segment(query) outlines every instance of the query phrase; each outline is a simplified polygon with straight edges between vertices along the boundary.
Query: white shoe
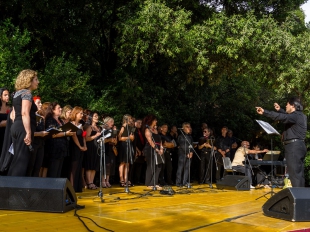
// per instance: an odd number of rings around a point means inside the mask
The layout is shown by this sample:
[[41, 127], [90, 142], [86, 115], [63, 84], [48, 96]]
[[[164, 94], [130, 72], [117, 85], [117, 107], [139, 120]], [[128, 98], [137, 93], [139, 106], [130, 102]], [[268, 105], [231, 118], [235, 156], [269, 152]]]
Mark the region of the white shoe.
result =
[[250, 189], [255, 189], [255, 187], [251, 185], [250, 184]]

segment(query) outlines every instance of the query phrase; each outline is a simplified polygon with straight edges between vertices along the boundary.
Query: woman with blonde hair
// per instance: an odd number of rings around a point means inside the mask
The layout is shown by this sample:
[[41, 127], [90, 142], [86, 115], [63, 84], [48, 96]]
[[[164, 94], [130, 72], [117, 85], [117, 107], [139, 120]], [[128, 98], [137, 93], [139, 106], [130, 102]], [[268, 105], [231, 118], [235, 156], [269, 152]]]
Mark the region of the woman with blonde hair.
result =
[[66, 123], [70, 121], [71, 113], [73, 108], [69, 105], [67, 105], [63, 107], [61, 114], [60, 119], [62, 119], [63, 122]]
[[123, 123], [118, 135], [118, 139], [120, 143], [119, 151], [119, 158], [120, 164], [119, 166], [120, 184], [121, 187], [127, 186], [131, 186], [131, 184], [128, 180], [129, 167], [129, 163], [133, 163], [132, 157], [133, 153], [133, 143], [132, 143], [134, 139], [132, 124], [132, 119], [131, 115], [127, 114], [126, 113], [123, 117]]
[[26, 176], [29, 163], [31, 157], [32, 147], [32, 142], [34, 137], [34, 133], [36, 128], [36, 116], [37, 106], [34, 104], [31, 92], [38, 88], [39, 81], [37, 76], [37, 72], [28, 69], [20, 72], [16, 79], [15, 86], [16, 92], [13, 98], [13, 109], [11, 114], [14, 119], [14, 122], [11, 128], [11, 133], [14, 151], [14, 156], [10, 167], [8, 171], [8, 176]]
[[[104, 170], [104, 172], [102, 178], [102, 186], [105, 187], [110, 188], [111, 186], [111, 184], [109, 182], [109, 178], [112, 173], [111, 166], [112, 168], [112, 163], [115, 162], [115, 154], [113, 148], [117, 143], [117, 138], [112, 136], [114, 135], [111, 132], [111, 136], [108, 137], [104, 140], [105, 144], [105, 166], [103, 166]], [[103, 121], [104, 124], [103, 127], [107, 132], [103, 134], [109, 134], [114, 125], [114, 119], [110, 117], [106, 117]], [[114, 128], [115, 130], [117, 129], [115, 128]]]

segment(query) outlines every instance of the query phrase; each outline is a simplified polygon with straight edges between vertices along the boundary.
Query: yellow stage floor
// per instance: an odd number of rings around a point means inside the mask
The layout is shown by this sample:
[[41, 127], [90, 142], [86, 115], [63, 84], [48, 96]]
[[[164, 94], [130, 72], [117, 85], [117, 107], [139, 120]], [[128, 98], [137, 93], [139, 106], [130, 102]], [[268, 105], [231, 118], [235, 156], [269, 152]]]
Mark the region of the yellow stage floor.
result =
[[[270, 191], [270, 189], [264, 189], [245, 191], [221, 190], [217, 190], [215, 185], [211, 190], [208, 185], [201, 185], [193, 184], [193, 189], [180, 189], [173, 187], [176, 192], [174, 196], [162, 195], [157, 191], [149, 193], [147, 189], [143, 186], [130, 187], [130, 191], [135, 193], [125, 193], [125, 189], [115, 186], [113, 188], [103, 189], [103, 203], [97, 196], [99, 190], [86, 190], [82, 193], [78, 194], [78, 205], [85, 205], [85, 209], [77, 210], [77, 215], [88, 218], [81, 218], [89, 229], [93, 231], [107, 231], [96, 226], [88, 217], [99, 225], [112, 231], [131, 231], [135, 232], [142, 231], [194, 231], [198, 232], [205, 231], [269, 231], [291, 231], [309, 228], [302, 231], [310, 231], [310, 222], [292, 222], [264, 216], [262, 210], [262, 205], [266, 202], [267, 198], [263, 197], [257, 200], [257, 198]], [[65, 213], [55, 213], [20, 211], [10, 211], [0, 210], [0, 231], [72, 231], [76, 232], [81, 231], [87, 231], [82, 222], [74, 215], [75, 209]], [[274, 191], [278, 193], [281, 189], [276, 188]], [[266, 195], [269, 199], [270, 194]]]

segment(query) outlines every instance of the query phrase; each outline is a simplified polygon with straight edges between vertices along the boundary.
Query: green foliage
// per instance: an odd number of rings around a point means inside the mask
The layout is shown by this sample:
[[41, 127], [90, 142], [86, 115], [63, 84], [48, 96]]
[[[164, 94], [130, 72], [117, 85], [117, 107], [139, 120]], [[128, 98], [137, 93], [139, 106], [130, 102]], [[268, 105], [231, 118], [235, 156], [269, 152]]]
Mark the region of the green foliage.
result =
[[30, 34], [26, 29], [23, 33], [18, 27], [16, 27], [10, 22], [12, 21], [8, 19], [0, 24], [0, 80], [1, 86], [6, 86], [13, 92], [14, 88], [15, 79], [20, 71], [27, 68], [31, 68], [30, 60], [34, 51], [30, 51], [25, 48], [31, 39]]
[[[118, 56], [122, 59], [119, 61], [123, 64], [130, 64], [135, 67], [139, 61], [147, 65], [153, 60], [156, 54], [164, 54], [174, 59], [179, 54], [186, 43], [184, 34], [187, 34], [187, 30], [186, 26], [190, 23], [190, 17], [191, 13], [182, 9], [173, 10], [161, 2], [145, 1], [140, 5], [141, 9], [135, 13], [132, 17], [121, 19], [123, 21], [116, 26], [118, 30], [121, 34], [116, 44]], [[131, 59], [127, 60], [129, 54], [131, 54]]]
[[94, 97], [92, 89], [89, 85], [88, 82], [90, 78], [90, 74], [79, 71], [81, 63], [79, 58], [75, 58], [71, 56], [66, 58], [64, 54], [62, 57], [56, 57], [47, 62], [45, 70], [40, 74], [39, 78], [40, 82], [39, 93], [43, 98], [43, 102], [50, 101], [50, 102], [55, 101], [59, 102], [62, 106], [66, 104], [69, 104], [73, 106], [80, 105], [78, 106], [86, 107], [93, 98]]

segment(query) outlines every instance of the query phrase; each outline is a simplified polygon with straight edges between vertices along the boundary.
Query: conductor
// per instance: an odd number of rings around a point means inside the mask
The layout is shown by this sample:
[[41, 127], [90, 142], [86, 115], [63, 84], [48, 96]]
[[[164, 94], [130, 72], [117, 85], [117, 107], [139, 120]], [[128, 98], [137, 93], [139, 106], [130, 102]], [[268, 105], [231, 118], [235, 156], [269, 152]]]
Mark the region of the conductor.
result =
[[274, 106], [277, 111], [278, 112], [265, 110], [260, 107], [256, 107], [257, 113], [268, 117], [274, 120], [278, 120], [285, 124], [285, 128], [282, 135], [283, 143], [285, 150], [285, 155], [287, 166], [287, 170], [293, 187], [305, 187], [304, 168], [304, 161], [306, 153], [306, 147], [305, 142], [307, 126], [307, 117], [302, 113], [303, 107], [301, 103], [299, 98], [294, 97], [289, 99], [286, 105], [286, 111], [285, 111], [279, 107], [278, 103], [274, 103]]

